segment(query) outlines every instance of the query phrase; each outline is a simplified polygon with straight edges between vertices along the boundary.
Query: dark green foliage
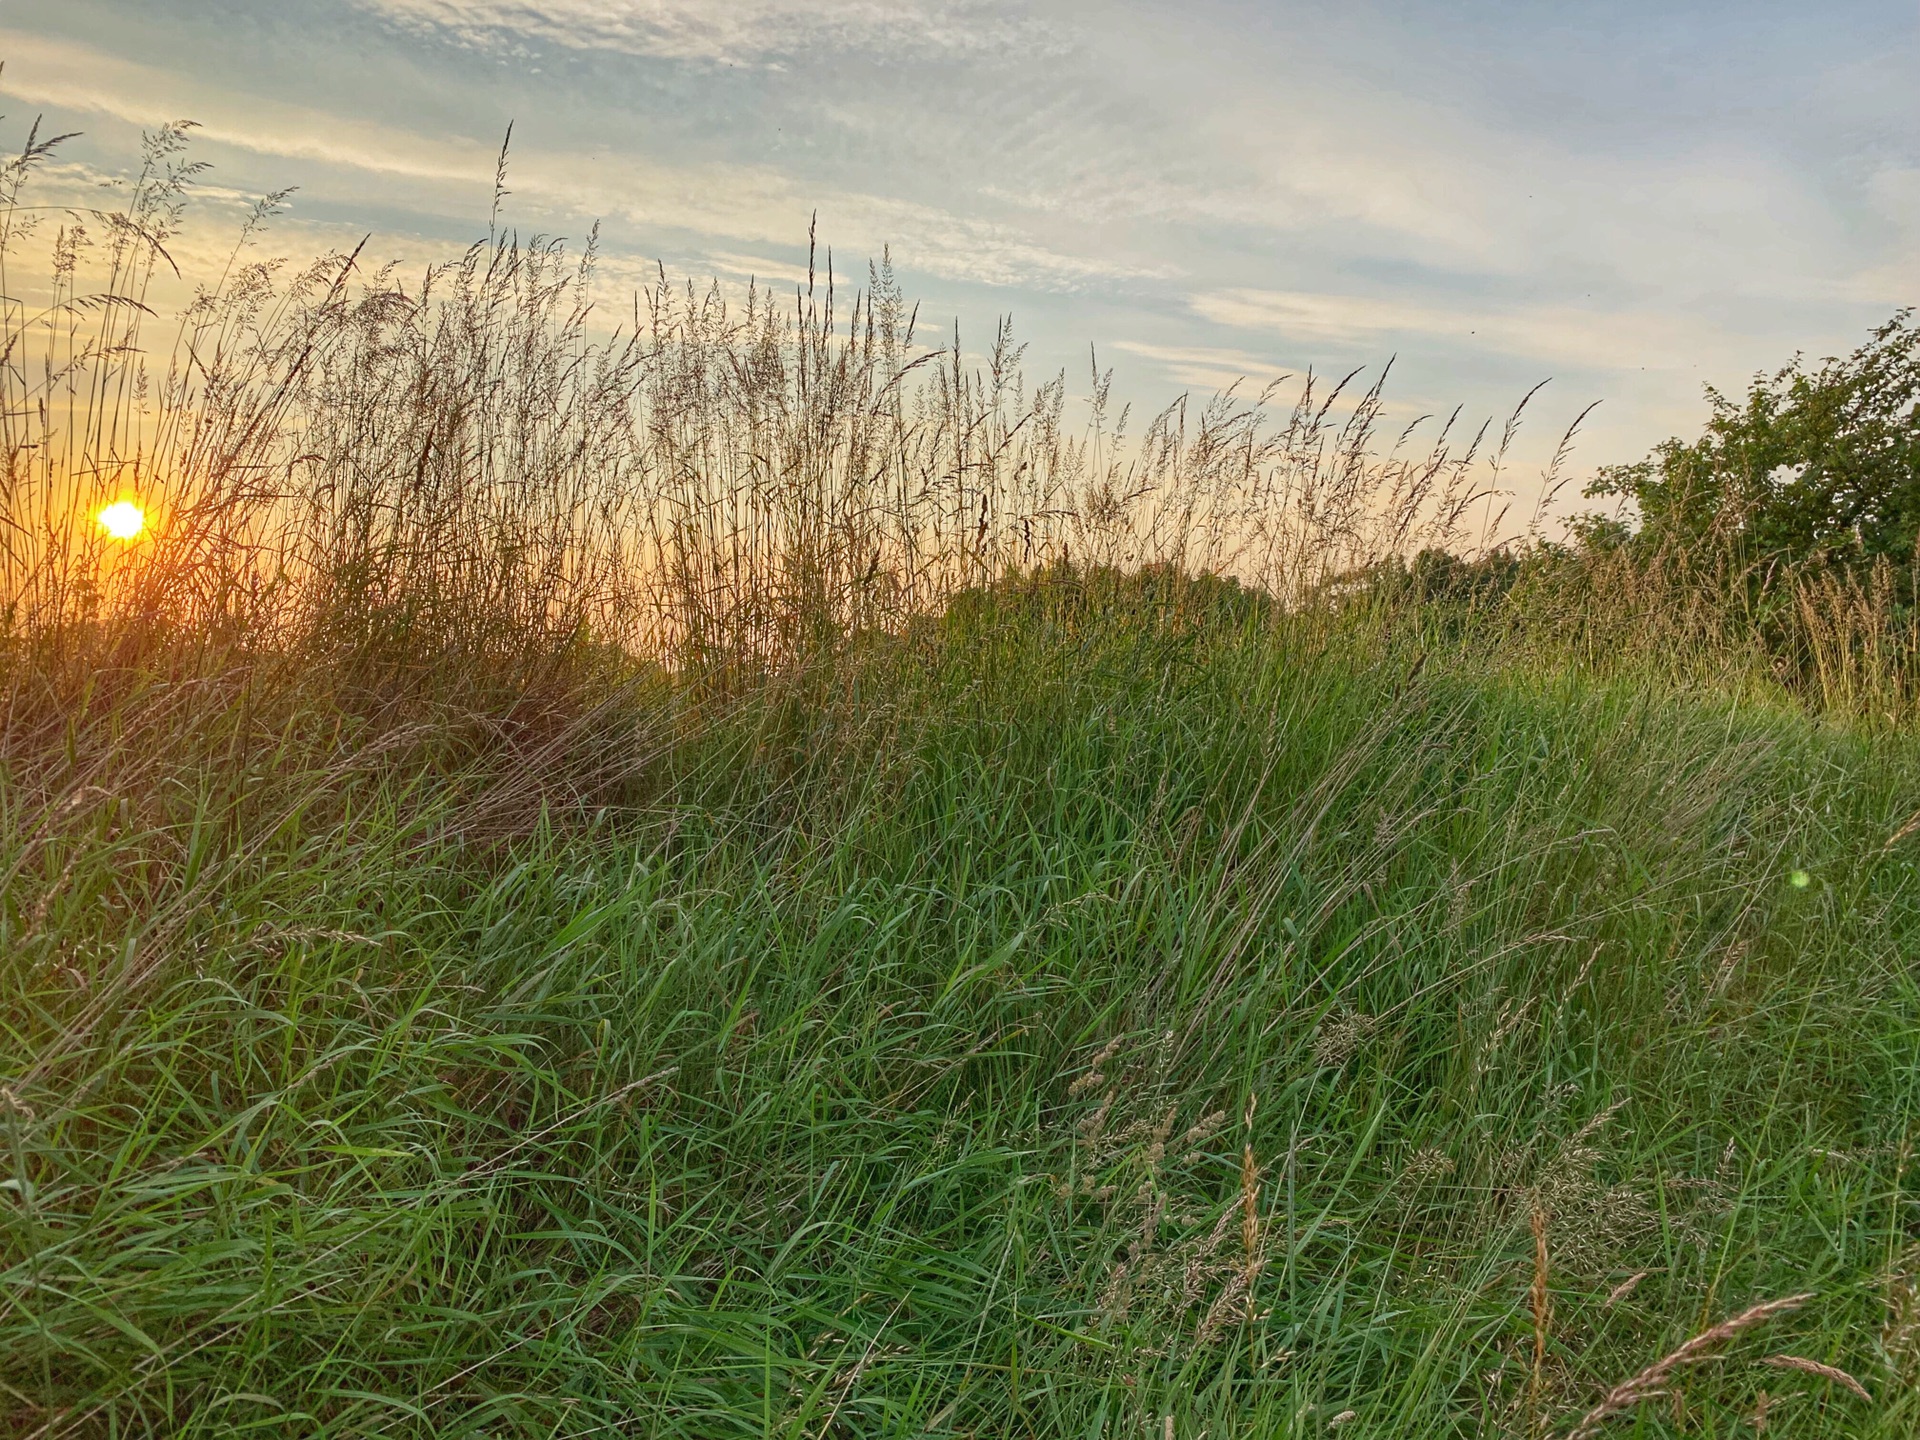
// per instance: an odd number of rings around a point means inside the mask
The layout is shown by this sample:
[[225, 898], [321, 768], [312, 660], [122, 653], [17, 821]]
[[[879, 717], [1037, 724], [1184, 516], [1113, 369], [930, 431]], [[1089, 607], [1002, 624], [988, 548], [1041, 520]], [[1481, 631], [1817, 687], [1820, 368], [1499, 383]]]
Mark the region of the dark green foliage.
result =
[[[1920, 332], [1911, 310], [1904, 310], [1873, 332], [1870, 340], [1846, 358], [1830, 358], [1811, 370], [1799, 359], [1772, 375], [1756, 377], [1742, 404], [1709, 389], [1712, 416], [1698, 441], [1668, 440], [1640, 463], [1604, 469], [1588, 495], [1627, 497], [1639, 507], [1639, 544], [1650, 549], [1687, 553], [1708, 560], [1725, 553], [1742, 565], [1768, 561], [1861, 563], [1883, 558], [1903, 566], [1913, 561], [1920, 532]], [[1595, 530], [1594, 539], [1618, 538], [1610, 531]]]
[[1521, 562], [1504, 549], [1471, 561], [1444, 550], [1428, 549], [1417, 554], [1408, 574], [1416, 597], [1422, 602], [1449, 604], [1467, 603], [1486, 604], [1504, 597], [1520, 576]]

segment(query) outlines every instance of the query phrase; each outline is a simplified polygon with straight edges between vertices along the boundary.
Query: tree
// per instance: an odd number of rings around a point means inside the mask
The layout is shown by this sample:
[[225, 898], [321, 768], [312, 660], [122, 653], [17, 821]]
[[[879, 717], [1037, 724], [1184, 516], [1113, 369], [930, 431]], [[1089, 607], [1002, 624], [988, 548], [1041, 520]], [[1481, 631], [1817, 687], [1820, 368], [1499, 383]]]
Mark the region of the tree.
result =
[[[1855, 565], [1883, 558], [1902, 565], [1914, 562], [1920, 537], [1920, 332], [1911, 309], [1903, 309], [1873, 332], [1870, 341], [1845, 358], [1829, 358], [1809, 372], [1799, 357], [1776, 374], [1756, 376], [1742, 405], [1708, 388], [1712, 415], [1702, 437], [1691, 445], [1672, 438], [1636, 464], [1606, 467], [1585, 493], [1632, 498], [1639, 510], [1639, 527], [1627, 544], [1702, 558], [1725, 556], [1744, 566], [1776, 560]], [[1619, 543], [1623, 537], [1593, 516], [1587, 527], [1589, 541]]]

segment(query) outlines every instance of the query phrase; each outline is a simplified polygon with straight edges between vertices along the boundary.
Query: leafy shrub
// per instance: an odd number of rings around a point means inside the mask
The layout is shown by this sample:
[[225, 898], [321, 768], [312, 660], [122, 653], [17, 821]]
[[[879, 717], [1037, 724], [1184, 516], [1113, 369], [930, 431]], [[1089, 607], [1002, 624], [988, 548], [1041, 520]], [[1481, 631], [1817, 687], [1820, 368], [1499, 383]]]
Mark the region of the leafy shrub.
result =
[[[1712, 415], [1701, 438], [1690, 444], [1671, 438], [1639, 463], [1604, 468], [1586, 494], [1630, 498], [1640, 510], [1636, 543], [1644, 549], [1730, 557], [1741, 563], [1818, 561], [1857, 564], [1883, 559], [1903, 564], [1913, 560], [1920, 535], [1920, 329], [1906, 308], [1875, 330], [1868, 342], [1844, 358], [1829, 358], [1810, 371], [1799, 357], [1772, 375], [1756, 376], [1742, 404], [1708, 388]], [[1622, 538], [1600, 521], [1595, 540]]]

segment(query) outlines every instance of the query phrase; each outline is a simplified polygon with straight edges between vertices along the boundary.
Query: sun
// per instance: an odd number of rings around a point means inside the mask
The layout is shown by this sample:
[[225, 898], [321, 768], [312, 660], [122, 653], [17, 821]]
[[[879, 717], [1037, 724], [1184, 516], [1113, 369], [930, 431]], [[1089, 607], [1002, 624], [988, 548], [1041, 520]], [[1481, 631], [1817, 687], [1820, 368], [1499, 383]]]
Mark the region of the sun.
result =
[[140, 537], [146, 526], [145, 512], [131, 500], [120, 500], [106, 506], [99, 511], [96, 518], [102, 529], [115, 540], [130, 541]]

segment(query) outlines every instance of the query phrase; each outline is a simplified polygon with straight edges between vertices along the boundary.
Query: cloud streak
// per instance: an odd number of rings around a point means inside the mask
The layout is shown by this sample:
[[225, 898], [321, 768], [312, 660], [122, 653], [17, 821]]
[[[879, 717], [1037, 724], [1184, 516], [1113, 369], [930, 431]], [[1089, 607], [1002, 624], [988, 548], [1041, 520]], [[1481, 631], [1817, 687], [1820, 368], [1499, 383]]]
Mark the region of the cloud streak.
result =
[[402, 27], [480, 47], [562, 46], [578, 50], [610, 50], [665, 60], [764, 65], [822, 52], [881, 52], [910, 55], [973, 54], [1047, 42], [1049, 28], [1010, 5], [974, 0], [935, 4], [927, 0], [353, 0], [359, 7]]
[[[884, 194], [814, 186], [780, 168], [713, 161], [673, 164], [640, 155], [528, 147], [517, 154], [510, 178], [516, 204], [572, 223], [601, 218], [639, 228], [662, 222], [720, 245], [792, 245], [819, 212], [842, 256], [864, 259], [891, 245], [901, 263], [925, 275], [966, 283], [1006, 287], [1037, 286], [1061, 292], [1165, 276], [1168, 270], [1052, 247], [1006, 224]], [[0, 44], [14, 60], [0, 87], [20, 100], [149, 127], [192, 114], [203, 138], [263, 157], [343, 168], [399, 188], [393, 198], [422, 198], [414, 186], [426, 183], [448, 203], [464, 196], [467, 214], [476, 214], [498, 158], [495, 147], [462, 137], [442, 137], [265, 99], [216, 95], [164, 71], [80, 45], [21, 32], [0, 30]], [[713, 249], [716, 264], [734, 251]]]
[[1211, 322], [1238, 330], [1265, 331], [1284, 338], [1291, 350], [1311, 352], [1314, 348], [1381, 352], [1417, 348], [1499, 352], [1540, 363], [1603, 370], [1660, 370], [1696, 364], [1713, 341], [1699, 326], [1659, 311], [1586, 310], [1560, 305], [1538, 305], [1514, 311], [1487, 306], [1443, 307], [1406, 300], [1315, 292], [1232, 289], [1199, 294], [1192, 299], [1194, 313]]
[[493, 152], [476, 143], [398, 132], [379, 124], [254, 97], [225, 97], [187, 83], [164, 71], [85, 46], [15, 30], [0, 30], [0, 44], [10, 60], [0, 91], [30, 103], [103, 116], [146, 128], [192, 118], [202, 138], [264, 156], [305, 160], [403, 180], [469, 184], [492, 171]]

